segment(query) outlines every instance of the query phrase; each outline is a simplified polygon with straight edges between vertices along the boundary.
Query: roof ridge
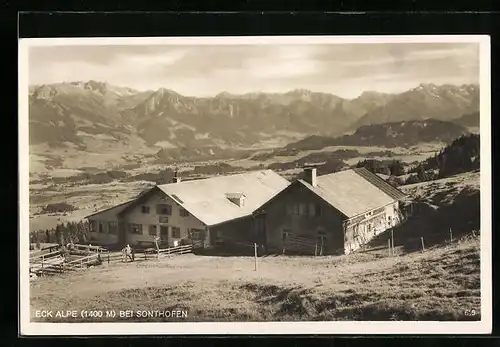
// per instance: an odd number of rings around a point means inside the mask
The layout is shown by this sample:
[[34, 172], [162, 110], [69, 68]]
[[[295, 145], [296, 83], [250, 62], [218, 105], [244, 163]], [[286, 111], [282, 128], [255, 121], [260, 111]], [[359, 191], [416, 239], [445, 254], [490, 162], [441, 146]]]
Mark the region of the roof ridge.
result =
[[204, 178], [197, 178], [190, 180], [182, 181], [182, 180], [178, 183], [172, 182], [174, 183], [167, 183], [159, 185], [156, 186], [160, 187], [174, 185], [184, 184], [190, 182], [194, 182], [204, 180], [210, 180], [219, 179], [236, 176], [240, 176], [254, 174], [266, 172], [272, 172], [277, 175], [279, 175], [274, 170], [270, 169], [267, 169], [263, 170], [255, 170], [237, 173], [231, 173], [222, 175], [218, 175]]
[[396, 187], [387, 182], [379, 176], [364, 167], [360, 167], [362, 168], [357, 168], [353, 169], [354, 172], [367, 181], [375, 187], [391, 198], [397, 200], [401, 199], [408, 196]]
[[317, 178], [329, 177], [343, 173], [350, 171], [354, 171], [356, 169], [353, 169], [349, 168], [351, 169], [342, 170], [326, 174], [317, 176]]

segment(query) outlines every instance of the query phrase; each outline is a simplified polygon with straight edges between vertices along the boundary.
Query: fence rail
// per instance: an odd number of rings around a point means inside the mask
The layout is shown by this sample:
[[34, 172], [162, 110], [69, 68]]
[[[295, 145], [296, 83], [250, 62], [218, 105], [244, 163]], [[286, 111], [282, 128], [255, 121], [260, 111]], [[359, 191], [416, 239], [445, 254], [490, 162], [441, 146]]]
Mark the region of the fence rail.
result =
[[83, 268], [88, 265], [90, 264], [94, 264], [98, 261], [99, 257], [99, 254], [95, 254], [88, 256], [73, 260], [62, 264], [64, 269], [71, 270]]
[[177, 255], [191, 253], [193, 252], [193, 245], [180, 245], [182, 246], [171, 247], [164, 249], [159, 249], [157, 253], [158, 253], [158, 257], [172, 255]]
[[77, 244], [73, 244], [71, 245], [72, 249], [82, 251], [89, 251], [98, 253], [107, 251], [107, 249], [101, 246], [96, 246]]
[[30, 272], [33, 273], [41, 274], [54, 273], [58, 273], [62, 272], [61, 268], [61, 264], [63, 264], [65, 260], [61, 255], [44, 260], [40, 261], [41, 262], [30, 263]]
[[48, 253], [36, 254], [34, 255], [30, 254], [30, 258], [29, 259], [30, 263], [35, 262], [42, 262], [62, 254], [61, 253], [58, 249], [57, 251], [50, 252]]
[[253, 250], [255, 246], [254, 247], [254, 242], [249, 241], [245, 240], [240, 240], [228, 238], [224, 238], [223, 241], [225, 243], [233, 244], [233, 245], [245, 247], [250, 248]]
[[294, 236], [290, 236], [283, 242], [283, 255], [288, 251], [303, 253], [308, 254], [317, 255], [318, 253], [322, 253], [322, 249], [323, 245], [319, 245], [315, 240], [307, 238]]

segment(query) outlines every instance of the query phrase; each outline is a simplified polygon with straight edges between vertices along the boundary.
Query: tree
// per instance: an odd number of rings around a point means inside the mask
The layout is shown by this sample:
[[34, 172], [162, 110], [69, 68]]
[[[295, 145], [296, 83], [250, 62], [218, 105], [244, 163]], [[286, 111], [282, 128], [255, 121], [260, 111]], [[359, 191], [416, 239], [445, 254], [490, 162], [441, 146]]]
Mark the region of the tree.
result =
[[424, 182], [428, 180], [428, 175], [424, 168], [424, 166], [420, 164], [417, 171], [417, 177], [419, 181], [420, 182]]
[[55, 228], [55, 242], [61, 245], [63, 244], [62, 233], [61, 226], [59, 223]]
[[394, 159], [389, 165], [390, 175], [395, 176], [400, 176], [405, 174], [405, 169], [403, 164], [400, 160], [396, 160]]
[[37, 231], [35, 235], [36, 244], [35, 248], [39, 250], [41, 248], [40, 241], [40, 233]]
[[81, 221], [82, 235], [82, 243], [85, 244], [89, 243], [90, 239], [90, 222], [86, 221], [82, 222]]

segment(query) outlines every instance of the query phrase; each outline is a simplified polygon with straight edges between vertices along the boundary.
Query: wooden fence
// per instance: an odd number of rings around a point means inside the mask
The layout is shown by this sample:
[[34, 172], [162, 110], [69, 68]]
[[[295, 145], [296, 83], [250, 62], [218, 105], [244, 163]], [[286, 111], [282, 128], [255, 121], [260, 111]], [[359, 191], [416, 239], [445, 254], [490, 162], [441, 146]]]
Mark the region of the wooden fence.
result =
[[38, 275], [47, 274], [62, 273], [61, 266], [64, 263], [65, 259], [60, 255], [53, 256], [49, 258], [43, 258], [39, 261], [33, 262], [30, 261], [30, 273], [34, 273]]
[[43, 252], [34, 254], [30, 253], [30, 259], [29, 257], [30, 264], [35, 263], [43, 262], [49, 260], [47, 259], [53, 258], [59, 256], [61, 256], [61, 254], [60, 250], [56, 250], [58, 251], [47, 252]]
[[97, 253], [84, 257], [79, 258], [71, 261], [66, 261], [64, 257], [60, 255], [44, 260], [40, 262], [30, 263], [30, 272], [39, 275], [48, 275], [70, 271], [74, 271], [87, 268], [92, 265], [96, 265], [103, 261], [102, 256]]
[[224, 238], [223, 241], [223, 245], [229, 246], [228, 245], [251, 249], [253, 253], [254, 246], [254, 242], [253, 242], [246, 240], [241, 240], [228, 238]]
[[107, 249], [101, 246], [82, 245], [80, 244], [73, 244], [71, 245], [72, 249], [79, 251], [92, 252], [99, 253], [103, 252], [107, 252]]
[[[87, 268], [93, 265], [97, 265], [103, 263], [120, 262], [124, 260], [122, 252], [110, 252], [103, 247], [95, 246], [90, 247], [83, 245], [79, 245], [73, 248], [78, 253], [86, 248], [91, 250], [91, 254], [69, 261], [67, 261], [60, 251], [30, 256], [30, 272], [39, 275], [48, 275], [70, 271], [74, 271]], [[151, 249], [143, 252], [145, 260], [152, 259], [159, 259], [159, 258], [192, 253], [194, 248], [194, 244], [189, 244], [157, 250]], [[135, 253], [134, 255], [135, 259], [141, 253]]]
[[73, 271], [86, 268], [92, 265], [96, 265], [103, 261], [102, 257], [100, 254], [96, 253], [91, 255], [84, 257], [79, 258], [72, 261], [66, 262], [62, 264], [63, 270], [64, 271]]
[[159, 249], [157, 252], [157, 256], [158, 258], [168, 256], [174, 255], [178, 255], [192, 253], [193, 251], [193, 245], [180, 245], [182, 246], [171, 247], [164, 249]]
[[313, 239], [301, 237], [293, 236], [290, 235], [284, 240], [283, 245], [283, 249], [282, 251], [285, 255], [287, 252], [311, 255], [318, 255], [323, 254], [323, 245], [318, 243]]

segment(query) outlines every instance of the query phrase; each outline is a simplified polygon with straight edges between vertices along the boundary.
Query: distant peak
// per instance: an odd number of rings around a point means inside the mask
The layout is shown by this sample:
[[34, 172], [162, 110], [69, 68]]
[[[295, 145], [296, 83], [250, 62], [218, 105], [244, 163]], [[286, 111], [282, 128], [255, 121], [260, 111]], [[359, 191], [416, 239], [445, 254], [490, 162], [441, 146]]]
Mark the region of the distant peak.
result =
[[219, 93], [215, 96], [218, 98], [229, 98], [234, 96], [234, 95], [226, 91], [224, 91]]
[[460, 85], [450, 84], [438, 84], [440, 85], [433, 83], [420, 83], [418, 86], [410, 90], [424, 90], [428, 91], [441, 90], [473, 90], [479, 87], [477, 84], [464, 84]]
[[434, 90], [438, 88], [438, 86], [436, 84], [432, 83], [421, 83], [416, 87], [411, 90]]
[[360, 97], [374, 97], [382, 95], [384, 95], [385, 94], [374, 90], [368, 90], [361, 93]]
[[310, 90], [306, 89], [302, 89], [298, 88], [300, 89], [295, 89], [287, 93], [287, 94], [300, 95], [309, 95], [313, 93]]
[[172, 90], [165, 88], [161, 87], [154, 93], [157, 95], [172, 95], [179, 96], [181, 95]]

